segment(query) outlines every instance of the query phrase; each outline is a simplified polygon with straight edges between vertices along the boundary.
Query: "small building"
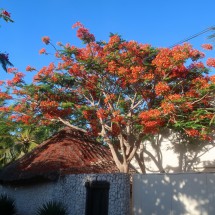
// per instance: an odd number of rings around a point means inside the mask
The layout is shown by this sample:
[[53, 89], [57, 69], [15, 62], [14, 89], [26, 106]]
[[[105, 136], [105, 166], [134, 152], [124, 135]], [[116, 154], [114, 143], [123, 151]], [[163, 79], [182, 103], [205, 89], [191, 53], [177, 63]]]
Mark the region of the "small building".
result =
[[[107, 184], [105, 191], [108, 196], [107, 202], [102, 204], [108, 204], [108, 214], [115, 215], [125, 215], [129, 214], [129, 194], [130, 190], [129, 183], [129, 176], [126, 174], [119, 173], [108, 148], [98, 143], [83, 132], [66, 127], [36, 148], [32, 151], [16, 161], [4, 167], [0, 172], [0, 194], [5, 193], [15, 199], [16, 205], [20, 214], [30, 215], [35, 214], [36, 210], [44, 203], [50, 201], [62, 201], [68, 209], [69, 215], [78, 214], [76, 215], [92, 214], [93, 208], [92, 204], [93, 200], [89, 200], [89, 196], [86, 195], [90, 189], [95, 191], [95, 187], [102, 187], [100, 186], [90, 186], [93, 184]], [[89, 208], [89, 201], [91, 202], [91, 212], [87, 213], [86, 208]], [[96, 201], [100, 201], [97, 197]]]

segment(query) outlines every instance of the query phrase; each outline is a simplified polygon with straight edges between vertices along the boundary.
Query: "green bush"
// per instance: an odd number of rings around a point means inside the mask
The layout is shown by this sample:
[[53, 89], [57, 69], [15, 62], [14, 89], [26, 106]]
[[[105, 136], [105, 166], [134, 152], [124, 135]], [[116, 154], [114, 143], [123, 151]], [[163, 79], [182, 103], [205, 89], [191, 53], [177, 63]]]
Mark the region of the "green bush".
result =
[[60, 202], [59, 202], [52, 201], [48, 202], [42, 205], [43, 206], [39, 208], [36, 215], [68, 215], [67, 211], [64, 205]]
[[16, 213], [15, 201], [6, 195], [1, 195], [0, 198], [0, 214], [5, 215], [15, 215]]

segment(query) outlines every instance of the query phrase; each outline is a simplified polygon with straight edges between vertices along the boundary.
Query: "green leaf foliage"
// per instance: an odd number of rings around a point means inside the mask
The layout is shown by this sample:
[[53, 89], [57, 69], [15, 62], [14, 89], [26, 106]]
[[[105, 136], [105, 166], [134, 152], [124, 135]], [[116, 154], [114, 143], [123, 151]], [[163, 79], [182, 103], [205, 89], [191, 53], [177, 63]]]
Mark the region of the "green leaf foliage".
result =
[[68, 215], [68, 213], [65, 206], [60, 202], [53, 201], [49, 201], [51, 202], [48, 202], [42, 205], [38, 210], [36, 214], [37, 215]]
[[5, 215], [16, 215], [16, 212], [15, 201], [11, 198], [6, 195], [1, 195], [0, 198], [0, 214]]

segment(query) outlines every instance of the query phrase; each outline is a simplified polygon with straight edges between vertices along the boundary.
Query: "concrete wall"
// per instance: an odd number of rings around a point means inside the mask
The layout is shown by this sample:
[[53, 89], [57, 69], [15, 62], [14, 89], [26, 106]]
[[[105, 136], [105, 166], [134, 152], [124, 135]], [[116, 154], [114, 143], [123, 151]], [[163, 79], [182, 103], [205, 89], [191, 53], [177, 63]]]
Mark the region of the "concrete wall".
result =
[[[143, 163], [143, 157], [147, 173], [157, 173], [164, 172], [168, 173], [187, 172], [215, 172], [215, 145], [214, 141], [210, 142], [204, 142], [196, 141], [193, 143], [189, 143], [185, 141], [173, 134], [169, 133], [169, 134], [154, 136], [154, 139], [151, 141], [147, 141], [143, 142], [138, 152], [138, 156], [140, 161], [140, 164]], [[133, 167], [134, 165], [138, 172], [142, 173], [140, 166], [135, 158], [132, 161]]]
[[129, 176], [125, 174], [81, 174], [79, 175], [69, 175], [61, 179], [57, 182], [36, 185], [32, 186], [14, 187], [6, 187], [0, 186], [0, 194], [6, 193], [15, 199], [17, 208], [20, 215], [34, 215], [37, 209], [44, 203], [51, 200], [62, 201], [68, 209], [69, 215], [84, 215], [85, 211], [86, 193], [85, 182], [95, 180], [102, 181], [106, 181], [110, 182], [109, 199], [109, 215], [129, 215], [129, 194], [130, 196]]
[[182, 173], [180, 174], [151, 174], [145, 175], [141, 174], [137, 174], [133, 176], [133, 214], [136, 215], [215, 215], [215, 173]]

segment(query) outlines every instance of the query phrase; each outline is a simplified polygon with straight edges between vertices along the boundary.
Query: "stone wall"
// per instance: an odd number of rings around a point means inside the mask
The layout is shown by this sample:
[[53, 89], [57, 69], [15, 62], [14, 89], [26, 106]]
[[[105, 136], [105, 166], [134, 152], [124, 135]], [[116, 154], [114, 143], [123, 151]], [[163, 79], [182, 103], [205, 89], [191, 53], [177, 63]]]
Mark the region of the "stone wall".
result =
[[67, 208], [70, 215], [85, 215], [86, 191], [85, 182], [94, 180], [101, 181], [107, 181], [110, 183], [109, 198], [109, 206], [108, 210], [110, 215], [129, 215], [130, 184], [128, 175], [118, 173], [120, 174], [90, 174], [68, 175], [62, 178], [60, 178], [58, 182], [54, 182], [43, 184], [39, 184], [32, 186], [26, 186], [12, 187], [0, 186], [0, 194], [6, 193], [11, 197], [15, 199], [16, 204], [18, 211], [20, 215], [33, 215], [42, 204], [48, 201], [52, 200], [61, 201]]

